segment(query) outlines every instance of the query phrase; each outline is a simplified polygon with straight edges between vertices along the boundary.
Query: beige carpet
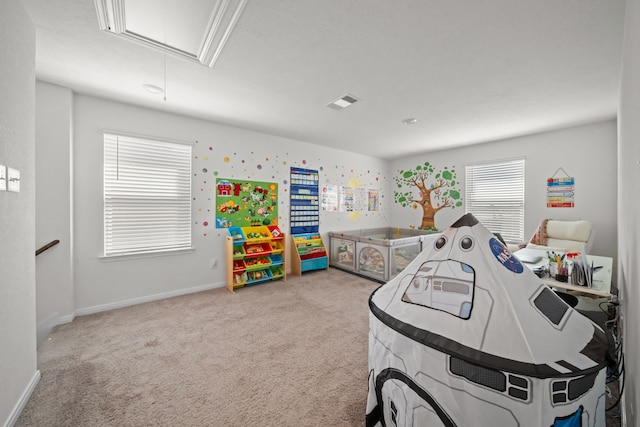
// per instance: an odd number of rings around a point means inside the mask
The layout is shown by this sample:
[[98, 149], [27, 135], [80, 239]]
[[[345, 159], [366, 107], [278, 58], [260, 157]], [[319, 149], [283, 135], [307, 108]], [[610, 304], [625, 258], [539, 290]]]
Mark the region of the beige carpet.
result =
[[241, 289], [233, 295], [223, 288], [77, 318], [74, 323], [58, 326], [37, 352], [41, 379], [16, 426], [364, 426], [367, 389], [368, 296], [379, 284], [334, 269], [306, 273], [301, 277], [289, 276], [286, 282], [274, 282]]
[[[290, 276], [286, 282], [274, 282], [241, 289], [232, 295], [223, 288], [77, 318], [75, 322], [57, 327], [37, 353], [41, 379], [16, 426], [62, 427], [104, 426], [364, 426], [367, 385], [368, 298], [379, 284], [334, 269], [305, 273], [301, 278]], [[608, 413], [607, 426], [620, 426], [620, 418]]]

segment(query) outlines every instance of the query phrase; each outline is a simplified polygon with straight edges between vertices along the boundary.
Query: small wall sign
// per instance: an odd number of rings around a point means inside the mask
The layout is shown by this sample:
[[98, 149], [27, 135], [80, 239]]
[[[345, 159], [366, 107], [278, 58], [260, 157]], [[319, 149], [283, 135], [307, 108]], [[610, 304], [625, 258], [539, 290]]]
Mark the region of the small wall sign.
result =
[[[566, 173], [563, 168], [559, 168], [554, 174], [553, 176], [547, 179], [547, 207], [552, 208], [574, 208], [575, 188], [575, 179]], [[557, 177], [559, 171], [562, 171], [565, 176]]]

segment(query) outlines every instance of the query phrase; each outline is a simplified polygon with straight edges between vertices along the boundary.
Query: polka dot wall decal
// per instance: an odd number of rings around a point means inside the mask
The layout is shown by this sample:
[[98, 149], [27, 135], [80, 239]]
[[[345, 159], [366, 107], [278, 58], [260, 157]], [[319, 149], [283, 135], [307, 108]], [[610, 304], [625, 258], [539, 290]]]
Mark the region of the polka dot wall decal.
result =
[[205, 156], [204, 159], [206, 161], [209, 159], [208, 156]]
[[213, 148], [211, 145], [209, 148], [210, 151], [214, 149]]
[[306, 160], [302, 160], [302, 164], [307, 164], [307, 161]]
[[242, 163], [244, 164], [245, 162], [244, 158], [241, 162]]
[[208, 172], [207, 168], [203, 168], [202, 171], [203, 173], [207, 173]]
[[260, 169], [258, 170], [262, 169], [262, 165], [258, 164], [257, 167], [257, 169]]
[[214, 171], [213, 174], [214, 176], [218, 176], [219, 172], [218, 171]]
[[203, 222], [203, 226], [206, 226], [204, 227], [208, 226], [208, 222], [206, 221], [205, 221]]
[[224, 157], [223, 160], [226, 164], [227, 163], [230, 161], [229, 157]]

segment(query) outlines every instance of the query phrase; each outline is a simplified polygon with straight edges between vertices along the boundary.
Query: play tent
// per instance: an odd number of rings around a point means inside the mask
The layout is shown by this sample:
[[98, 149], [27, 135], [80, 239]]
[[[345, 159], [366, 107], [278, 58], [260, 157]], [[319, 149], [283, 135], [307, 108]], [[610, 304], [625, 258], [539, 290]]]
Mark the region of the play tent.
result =
[[396, 277], [376, 290], [370, 298], [369, 369], [369, 391], [367, 405], [367, 426], [564, 426], [605, 426], [605, 387], [607, 338], [601, 328], [570, 307], [525, 266], [489, 231], [470, 213], [460, 218]]

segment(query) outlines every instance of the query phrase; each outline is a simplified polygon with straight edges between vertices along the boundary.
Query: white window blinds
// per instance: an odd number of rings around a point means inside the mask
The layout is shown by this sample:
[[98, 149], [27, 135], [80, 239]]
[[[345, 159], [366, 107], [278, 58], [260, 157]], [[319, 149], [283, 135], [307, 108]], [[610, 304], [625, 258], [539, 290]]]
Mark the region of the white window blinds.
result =
[[151, 253], [191, 248], [191, 145], [186, 144], [104, 133], [104, 257]]
[[523, 242], [524, 238], [524, 181], [525, 159], [518, 159], [493, 163], [465, 166], [466, 181], [465, 186], [465, 207], [466, 213], [471, 213], [486, 227], [494, 233], [499, 233], [505, 241], [513, 243]]

